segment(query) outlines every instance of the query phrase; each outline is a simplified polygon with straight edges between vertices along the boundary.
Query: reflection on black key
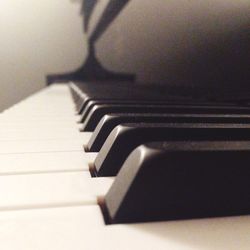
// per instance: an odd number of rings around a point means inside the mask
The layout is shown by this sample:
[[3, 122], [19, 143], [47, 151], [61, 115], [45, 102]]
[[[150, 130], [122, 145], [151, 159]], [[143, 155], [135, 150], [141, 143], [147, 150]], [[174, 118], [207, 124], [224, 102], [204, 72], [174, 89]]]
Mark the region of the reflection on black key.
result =
[[[186, 101], [176, 100], [170, 100], [172, 101], [166, 100], [150, 99], [144, 96], [143, 95], [143, 99], [141, 95], [141, 98], [135, 99], [134, 99], [130, 97], [125, 97], [118, 99], [112, 98], [114, 99], [93, 99], [91, 98], [87, 101], [85, 101], [78, 113], [82, 115], [82, 121], [85, 121], [84, 120], [94, 106], [94, 105], [103, 104], [135, 104], [133, 105], [139, 104], [154, 105], [152, 104], [171, 105], [187, 105], [192, 106], [190, 105], [209, 106], [218, 106], [219, 104], [219, 103], [200, 102], [198, 103], [191, 100], [190, 101], [184, 100]], [[232, 105], [227, 104], [227, 106], [231, 106], [232, 108]], [[220, 103], [220, 104], [221, 105], [225, 105], [225, 102], [224, 104]]]
[[[127, 101], [131, 100], [140, 101], [164, 101], [167, 99], [171, 99], [168, 94], [169, 90], [165, 85], [159, 85], [155, 86], [142, 84], [135, 84], [132, 82], [110, 82], [107, 81], [103, 82], [96, 82], [86, 83], [88, 82], [82, 83], [74, 84], [76, 88], [82, 92], [85, 96], [78, 110], [78, 114], [80, 114], [86, 109], [90, 102], [94, 102], [100, 100], [106, 101], [104, 103], [111, 101]], [[184, 98], [176, 98], [179, 100]]]
[[142, 124], [125, 124], [117, 126], [108, 137], [96, 158], [94, 164], [95, 171], [97, 176], [115, 176], [121, 168], [121, 166], [131, 151], [139, 145], [153, 141], [163, 141], [167, 140], [178, 141], [201, 140], [250, 140], [250, 125], [244, 124], [206, 124], [192, 123], [180, 124], [176, 123], [162, 124], [152, 124], [148, 123]]
[[184, 114], [188, 113], [199, 114], [218, 114], [222, 113], [227, 114], [231, 113], [232, 114], [250, 114], [250, 108], [244, 107], [217, 106], [204, 106], [182, 105], [171, 105], [151, 104], [153, 105], [139, 104], [135, 105], [131, 104], [100, 104], [98, 105], [94, 105], [84, 120], [82, 118], [81, 122], [83, 122], [82, 131], [93, 131], [104, 115], [110, 113], [175, 113]]
[[116, 126], [122, 123], [168, 123], [190, 123], [188, 122], [197, 123], [250, 123], [250, 115], [236, 115], [214, 114], [156, 114], [144, 113], [140, 114], [132, 113], [118, 113], [116, 114], [108, 114], [104, 116], [98, 124], [93, 133], [86, 147], [86, 151], [91, 152], [98, 152], [101, 148], [105, 141], [108, 136], [115, 127]]
[[214, 141], [204, 142], [192, 142], [171, 142], [153, 143], [136, 148], [129, 156], [115, 180], [111, 188], [105, 197], [103, 207], [106, 213], [107, 223], [123, 223], [156, 221], [210, 217], [240, 215], [250, 214], [250, 141], [242, 141], [220, 142]]
[[114, 106], [115, 108], [118, 104], [120, 106], [123, 105], [131, 105], [135, 106], [139, 104], [140, 105], [161, 105], [168, 104], [165, 102], [154, 101], [136, 100], [129, 99], [127, 100], [92, 100], [87, 103], [85, 107], [82, 111], [81, 116], [81, 121], [83, 122], [92, 110], [96, 108], [96, 105], [109, 105], [109, 107]]
[[85, 109], [88, 104], [89, 101], [85, 100], [89, 97], [85, 97], [82, 101], [81, 106], [80, 104], [77, 110], [77, 114], [79, 115], [83, 114], [82, 113]]
[[134, 105], [136, 104], [97, 104], [99, 105], [94, 105], [86, 117], [84, 116], [83, 116], [81, 121], [85, 120], [84, 121], [81, 132], [82, 131], [93, 131], [104, 115], [111, 113], [132, 113], [130, 112], [139, 113], [164, 113], [171, 109], [171, 106], [167, 105], [155, 104], [151, 105], [141, 104]]

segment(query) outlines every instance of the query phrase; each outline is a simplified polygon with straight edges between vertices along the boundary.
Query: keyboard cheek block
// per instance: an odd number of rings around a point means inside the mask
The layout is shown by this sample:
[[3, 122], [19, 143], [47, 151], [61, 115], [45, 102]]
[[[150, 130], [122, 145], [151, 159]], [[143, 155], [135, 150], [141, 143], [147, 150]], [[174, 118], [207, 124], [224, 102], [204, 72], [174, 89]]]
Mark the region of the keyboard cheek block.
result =
[[103, 210], [105, 210], [107, 224], [111, 223], [124, 223], [156, 221], [199, 218], [250, 214], [250, 142], [193, 142], [188, 145], [184, 142], [174, 142], [172, 143], [153, 143], [137, 147], [128, 157], [111, 188], [104, 198]]

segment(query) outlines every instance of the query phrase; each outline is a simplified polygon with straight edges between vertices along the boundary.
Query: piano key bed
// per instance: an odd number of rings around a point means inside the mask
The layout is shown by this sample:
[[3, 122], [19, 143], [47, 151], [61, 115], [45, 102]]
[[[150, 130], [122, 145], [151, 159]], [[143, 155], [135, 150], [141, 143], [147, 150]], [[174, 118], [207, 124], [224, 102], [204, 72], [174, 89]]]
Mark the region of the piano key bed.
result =
[[250, 108], [229, 103], [194, 102], [186, 98], [166, 98], [149, 87], [136, 86], [133, 91], [124, 84], [101, 86], [97, 84], [52, 84], [0, 114], [0, 233], [1, 250], [29, 250], [40, 249], [44, 250], [95, 249], [109, 250], [142, 249], [150, 250], [159, 249], [183, 250], [212, 249], [250, 249], [250, 187], [249, 183], [250, 143]]

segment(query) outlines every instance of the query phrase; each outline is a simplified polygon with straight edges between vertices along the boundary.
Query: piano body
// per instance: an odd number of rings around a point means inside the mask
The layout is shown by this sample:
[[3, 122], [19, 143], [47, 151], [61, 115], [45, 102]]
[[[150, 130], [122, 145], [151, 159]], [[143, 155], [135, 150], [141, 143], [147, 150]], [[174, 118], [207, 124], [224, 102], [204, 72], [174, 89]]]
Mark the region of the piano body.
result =
[[[209, 62], [211, 58], [207, 55], [205, 66], [200, 64], [200, 58], [191, 58], [190, 71], [183, 75], [191, 77], [183, 82], [181, 78], [171, 76], [168, 80], [174, 82], [180, 79], [177, 85], [134, 83], [135, 76], [131, 74], [106, 71], [96, 59], [94, 45], [100, 36], [128, 1], [111, 1], [103, 5], [103, 12], [90, 38], [90, 53], [85, 65], [72, 73], [51, 75], [47, 77], [49, 86], [1, 113], [0, 118], [1, 133], [0, 142], [0, 236], [1, 248], [8, 250], [61, 249], [103, 249], [166, 249], [177, 250], [237, 249], [244, 250], [250, 248], [250, 188], [249, 184], [250, 138], [249, 91], [248, 84], [249, 69], [248, 32], [241, 34], [239, 43], [231, 43], [238, 48], [238, 53], [232, 53], [235, 62], [226, 62], [221, 71], [215, 70]], [[217, 0], [212, 2], [228, 8], [244, 7], [244, 24], [250, 24], [249, 1], [235, 3]], [[90, 12], [87, 18], [85, 29], [88, 30], [89, 19], [97, 7], [97, 0], [85, 8]], [[180, 1], [179, 5], [170, 0], [170, 6], [191, 5], [198, 6], [203, 4], [199, 1]], [[221, 86], [213, 85], [212, 89], [208, 84], [213, 84], [214, 76], [220, 79]], [[200, 89], [197, 85], [202, 79], [205, 83]], [[182, 72], [180, 67], [174, 74]], [[230, 69], [229, 75], [223, 74]], [[183, 71], [189, 68], [184, 66]]]

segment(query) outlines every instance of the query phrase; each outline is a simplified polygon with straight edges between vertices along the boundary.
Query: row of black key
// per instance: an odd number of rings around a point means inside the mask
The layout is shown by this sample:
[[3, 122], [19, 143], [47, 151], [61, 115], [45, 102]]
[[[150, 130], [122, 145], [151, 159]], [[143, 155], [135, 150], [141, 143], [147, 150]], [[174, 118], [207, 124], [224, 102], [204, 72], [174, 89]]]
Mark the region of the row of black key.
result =
[[[153, 89], [134, 85], [130, 86], [122, 85], [122, 90], [127, 89], [120, 95], [121, 86], [109, 84], [103, 88], [98, 84], [89, 85], [83, 84], [78, 86], [84, 90], [81, 95], [72, 88], [72, 94], [75, 100], [77, 112], [82, 114], [83, 131], [93, 131], [93, 135], [85, 147], [85, 151], [99, 152], [92, 168], [92, 174], [96, 176], [117, 176], [113, 185], [101, 204], [108, 223], [135, 222], [176, 219], [246, 214], [250, 212], [250, 185], [246, 180], [250, 175], [250, 168], [246, 168], [249, 162], [250, 138], [250, 107], [237, 106], [233, 103], [214, 103], [186, 100], [186, 105], [183, 99], [165, 98], [159, 93], [150, 94]], [[132, 97], [128, 95], [130, 88], [134, 90]], [[102, 97], [109, 90], [108, 94]]]

